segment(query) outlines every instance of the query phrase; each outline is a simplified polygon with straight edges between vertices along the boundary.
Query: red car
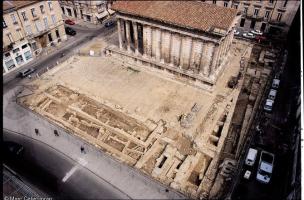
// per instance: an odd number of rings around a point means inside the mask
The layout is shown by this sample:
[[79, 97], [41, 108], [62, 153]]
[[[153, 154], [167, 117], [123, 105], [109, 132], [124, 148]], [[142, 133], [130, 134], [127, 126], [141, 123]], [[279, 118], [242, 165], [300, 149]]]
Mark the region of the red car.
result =
[[255, 39], [258, 43], [265, 42], [267, 41], [267, 37], [262, 35], [257, 35], [255, 38]]
[[74, 25], [75, 23], [75, 22], [69, 19], [65, 20], [65, 23], [70, 25]]

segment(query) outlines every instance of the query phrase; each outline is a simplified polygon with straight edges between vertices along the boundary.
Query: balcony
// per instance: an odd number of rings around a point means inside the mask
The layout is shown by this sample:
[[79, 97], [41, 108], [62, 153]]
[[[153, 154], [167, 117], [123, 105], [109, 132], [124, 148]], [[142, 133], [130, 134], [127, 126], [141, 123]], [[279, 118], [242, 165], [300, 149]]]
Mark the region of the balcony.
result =
[[274, 25], [282, 27], [288, 25], [284, 22], [275, 20], [270, 20], [268, 23], [272, 25]]
[[251, 14], [247, 14], [245, 15], [244, 13], [244, 16], [248, 19], [255, 19], [257, 21], [263, 21], [264, 19], [264, 17], [256, 15]]

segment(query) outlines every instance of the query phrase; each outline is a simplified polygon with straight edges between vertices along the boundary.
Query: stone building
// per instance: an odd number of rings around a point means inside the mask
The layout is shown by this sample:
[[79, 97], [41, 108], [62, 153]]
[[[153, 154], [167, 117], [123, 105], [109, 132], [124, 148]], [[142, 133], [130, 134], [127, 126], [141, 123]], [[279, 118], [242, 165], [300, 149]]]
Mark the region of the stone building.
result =
[[263, 0], [253, 1], [231, 0], [224, 0], [226, 1], [218, 0], [206, 0], [206, 2], [210, 4], [214, 4], [225, 7], [234, 8], [240, 12], [242, 16], [240, 21], [238, 25], [238, 28], [248, 31], [253, 29], [257, 30], [261, 30], [263, 32], [268, 32], [274, 34], [287, 34], [297, 11], [300, 5], [300, 0]]
[[3, 13], [4, 11], [3, 20], [3, 75], [29, 62], [46, 47], [53, 46], [67, 39], [61, 14], [59, 3], [56, 1], [3, 1]]
[[67, 0], [60, 0], [60, 5], [63, 13], [66, 17], [78, 20], [81, 20], [95, 24], [101, 23], [110, 15], [114, 13], [111, 9], [107, 9], [111, 7], [111, 2], [105, 0], [93, 1]]
[[119, 48], [115, 47], [109, 47], [107, 52], [112, 52], [149, 65], [184, 78], [194, 84], [210, 89], [215, 83], [218, 77], [225, 65], [226, 60], [233, 37], [233, 28], [237, 20], [237, 10], [230, 8], [226, 8], [210, 4], [200, 2], [172, 1], [130, 1], [126, 2], [120, 1], [113, 4], [112, 9], [116, 11], [117, 24], [118, 28]]

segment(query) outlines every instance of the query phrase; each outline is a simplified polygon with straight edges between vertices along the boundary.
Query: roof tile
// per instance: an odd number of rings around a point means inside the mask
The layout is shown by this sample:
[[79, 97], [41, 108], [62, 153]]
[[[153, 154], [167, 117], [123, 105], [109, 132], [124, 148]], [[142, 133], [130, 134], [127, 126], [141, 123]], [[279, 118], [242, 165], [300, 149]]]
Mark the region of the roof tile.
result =
[[112, 9], [118, 11], [118, 12], [152, 19], [160, 21], [166, 23], [173, 24], [178, 26], [201, 30], [204, 31], [208, 31], [212, 28], [217, 28], [221, 29], [228, 30], [235, 17], [238, 11], [235, 9], [223, 7], [196, 1], [118, 1], [113, 3]]

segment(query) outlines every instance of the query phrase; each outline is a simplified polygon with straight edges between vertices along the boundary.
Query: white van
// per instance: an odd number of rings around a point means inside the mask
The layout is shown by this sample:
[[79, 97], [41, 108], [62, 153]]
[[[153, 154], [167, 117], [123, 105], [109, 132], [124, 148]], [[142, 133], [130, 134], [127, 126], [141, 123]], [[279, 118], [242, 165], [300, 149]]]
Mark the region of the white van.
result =
[[257, 155], [258, 151], [256, 149], [250, 148], [247, 155], [245, 162], [245, 164], [249, 166], [253, 166], [255, 162]]
[[265, 105], [264, 106], [264, 110], [267, 111], [271, 112], [273, 107], [274, 101], [270, 99], [267, 99]]
[[256, 179], [261, 182], [266, 184], [269, 183], [271, 178], [274, 164], [274, 154], [264, 151], [262, 151], [261, 154], [259, 162], [259, 164]]
[[275, 100], [277, 92], [277, 90], [271, 89], [268, 96], [268, 99], [273, 100]]
[[273, 89], [277, 89], [279, 87], [280, 81], [279, 79], [273, 79], [272, 86]]

